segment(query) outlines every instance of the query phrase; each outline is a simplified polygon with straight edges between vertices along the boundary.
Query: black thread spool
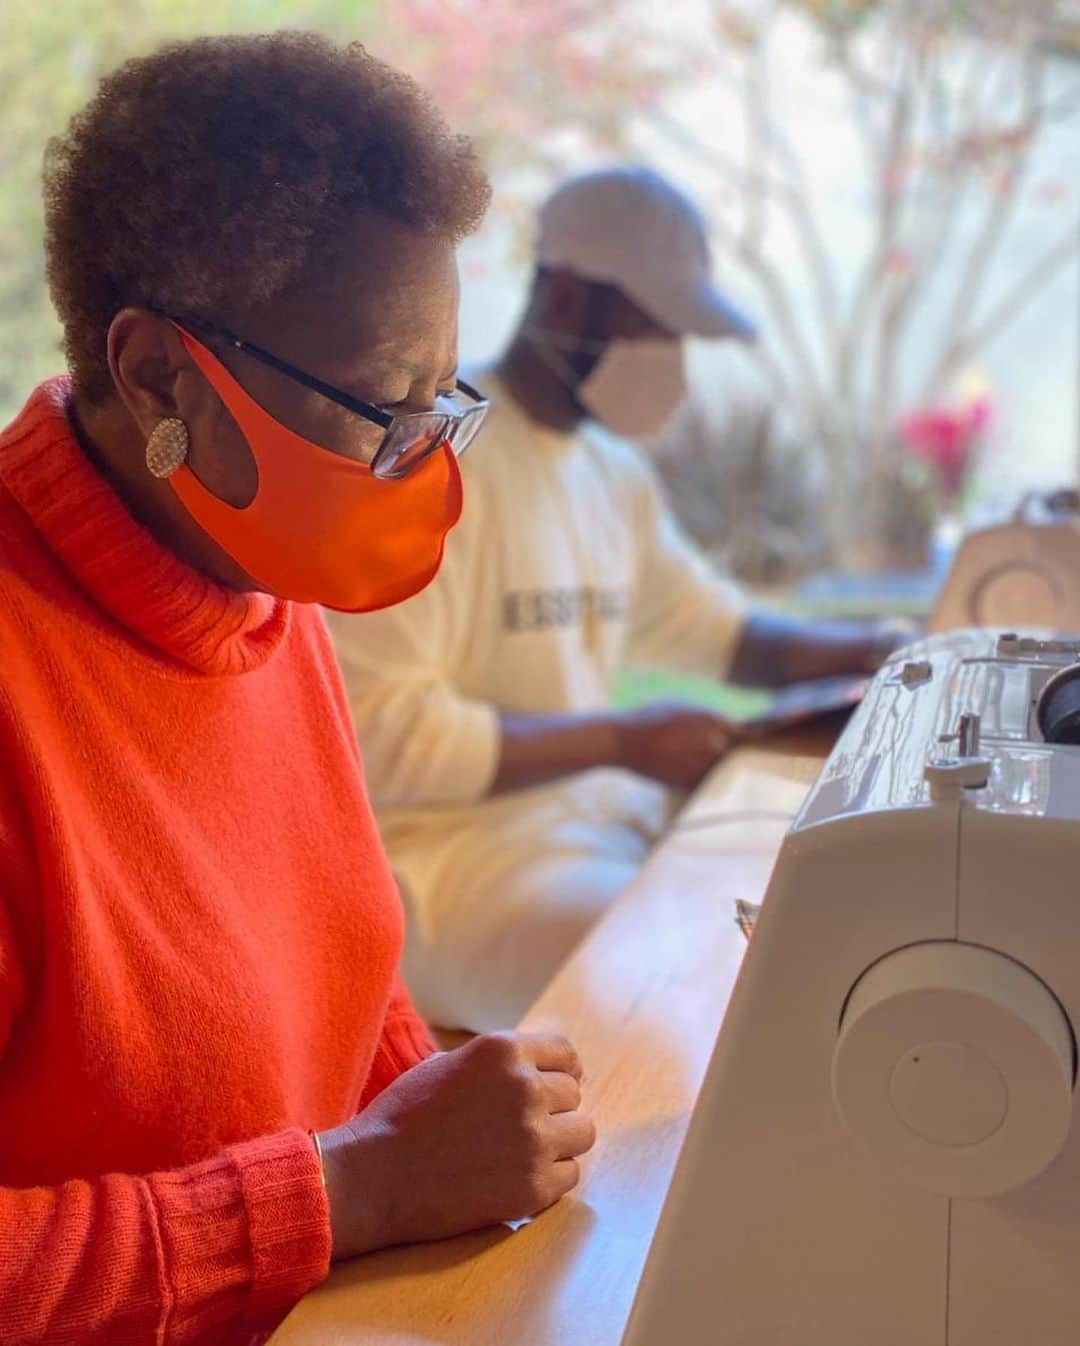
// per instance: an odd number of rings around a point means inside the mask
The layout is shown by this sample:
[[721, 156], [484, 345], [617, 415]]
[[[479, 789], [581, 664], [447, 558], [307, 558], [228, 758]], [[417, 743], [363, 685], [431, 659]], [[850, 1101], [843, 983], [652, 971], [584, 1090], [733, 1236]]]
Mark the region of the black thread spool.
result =
[[1080, 662], [1062, 670], [1047, 682], [1039, 697], [1036, 712], [1037, 723], [1045, 741], [1058, 744], [1080, 745]]

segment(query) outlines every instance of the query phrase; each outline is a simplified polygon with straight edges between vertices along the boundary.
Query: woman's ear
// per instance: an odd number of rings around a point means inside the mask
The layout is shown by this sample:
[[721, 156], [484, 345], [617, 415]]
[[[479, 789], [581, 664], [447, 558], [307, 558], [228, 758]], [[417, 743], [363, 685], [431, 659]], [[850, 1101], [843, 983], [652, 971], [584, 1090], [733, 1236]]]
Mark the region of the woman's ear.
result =
[[122, 310], [114, 317], [107, 335], [107, 356], [110, 370], [117, 393], [144, 436], [148, 437], [161, 419], [176, 416], [186, 420], [189, 409], [180, 405], [181, 382], [190, 400], [192, 380], [186, 377], [193, 367], [176, 328], [168, 319], [144, 309], [130, 307]]
[[257, 469], [249, 448], [221, 400], [189, 356], [177, 327], [168, 319], [144, 309], [127, 307], [115, 316], [107, 337], [108, 361], [116, 391], [146, 444], [162, 422], [175, 417], [184, 424], [188, 449], [186, 462], [206, 487], [228, 503], [242, 509], [255, 497], [258, 481]]

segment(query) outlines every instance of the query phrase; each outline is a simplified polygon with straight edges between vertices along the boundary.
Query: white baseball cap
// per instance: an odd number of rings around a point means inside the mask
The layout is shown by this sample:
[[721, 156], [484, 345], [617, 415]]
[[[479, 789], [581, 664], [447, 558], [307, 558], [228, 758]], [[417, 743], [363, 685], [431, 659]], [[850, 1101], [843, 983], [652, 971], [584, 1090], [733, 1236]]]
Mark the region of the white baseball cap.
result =
[[705, 221], [695, 205], [659, 174], [644, 167], [618, 166], [573, 177], [557, 189], [541, 209], [536, 250], [540, 265], [567, 270], [583, 278], [613, 284], [659, 323], [678, 333], [717, 338], [734, 337], [749, 341], [757, 337], [756, 325], [719, 292], [712, 278]]

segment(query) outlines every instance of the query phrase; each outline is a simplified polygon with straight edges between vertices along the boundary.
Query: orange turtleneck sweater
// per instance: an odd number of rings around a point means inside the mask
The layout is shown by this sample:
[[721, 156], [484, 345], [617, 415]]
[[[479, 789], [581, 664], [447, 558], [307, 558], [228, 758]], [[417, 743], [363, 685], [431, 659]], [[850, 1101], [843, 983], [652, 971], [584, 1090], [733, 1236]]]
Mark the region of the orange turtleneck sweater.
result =
[[328, 1270], [329, 1212], [307, 1129], [336, 1125], [434, 1048], [395, 974], [402, 934], [399, 905], [374, 825], [335, 660], [317, 610], [223, 590], [184, 565], [137, 524], [79, 451], [65, 416], [66, 380], [42, 386], [0, 440], [0, 1341], [6, 1344], [241, 1343], [271, 1325]]

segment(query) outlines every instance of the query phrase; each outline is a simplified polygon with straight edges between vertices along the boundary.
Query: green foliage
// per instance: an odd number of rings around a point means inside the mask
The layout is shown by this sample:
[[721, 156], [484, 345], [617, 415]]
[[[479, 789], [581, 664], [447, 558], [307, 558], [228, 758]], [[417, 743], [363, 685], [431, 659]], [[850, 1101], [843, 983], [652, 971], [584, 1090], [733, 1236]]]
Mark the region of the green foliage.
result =
[[88, 99], [101, 75], [127, 58], [146, 52], [168, 40], [228, 32], [267, 31], [283, 27], [316, 29], [341, 39], [363, 37], [377, 0], [217, 0], [213, 5], [189, 5], [173, 0], [55, 0], [50, 4], [19, 4], [14, 0], [0, 0], [0, 85], [4, 99], [4, 136], [0, 143], [0, 411], [0, 425], [16, 412], [35, 382], [62, 369], [58, 327], [47, 296], [43, 277], [40, 172], [45, 144]]

